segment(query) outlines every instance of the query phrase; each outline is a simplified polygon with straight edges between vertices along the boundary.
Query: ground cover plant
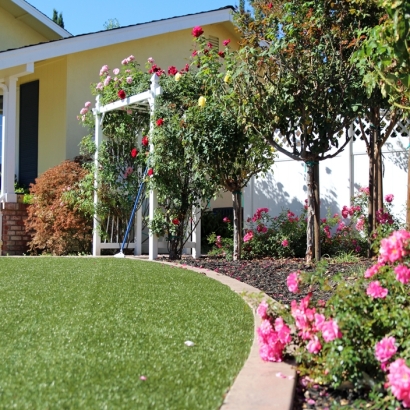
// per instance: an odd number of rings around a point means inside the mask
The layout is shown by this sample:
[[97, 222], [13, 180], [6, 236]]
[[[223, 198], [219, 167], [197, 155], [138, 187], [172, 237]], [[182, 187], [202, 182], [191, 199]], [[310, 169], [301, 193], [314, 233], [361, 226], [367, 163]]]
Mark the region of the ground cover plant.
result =
[[[0, 353], [2, 365], [0, 369], [0, 407], [26, 409], [37, 408], [140, 409], [157, 408], [180, 409], [218, 409], [226, 392], [247, 356], [253, 336], [253, 319], [251, 311], [241, 298], [222, 285], [201, 275], [168, 266], [124, 259], [28, 257], [24, 258], [2, 258], [0, 270]], [[185, 345], [186, 340], [194, 342], [194, 347]]]

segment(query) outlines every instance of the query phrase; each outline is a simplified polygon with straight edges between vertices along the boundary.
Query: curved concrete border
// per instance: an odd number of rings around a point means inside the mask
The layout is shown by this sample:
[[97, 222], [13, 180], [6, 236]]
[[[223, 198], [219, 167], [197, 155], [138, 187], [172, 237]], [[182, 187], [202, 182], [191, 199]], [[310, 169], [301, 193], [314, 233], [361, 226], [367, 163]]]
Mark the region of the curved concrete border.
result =
[[[260, 323], [260, 319], [253, 310], [255, 327], [253, 343], [251, 347], [250, 353], [242, 369], [239, 373], [225, 398], [220, 410], [291, 410], [293, 405], [293, 401], [296, 379], [296, 372], [294, 367], [289, 364], [283, 362], [279, 363], [265, 362], [260, 358], [256, 330]], [[233, 292], [240, 293], [245, 292], [260, 293], [260, 290], [237, 280], [210, 270], [198, 268], [187, 265], [169, 262], [155, 261], [156, 262], [171, 265], [201, 273], [230, 287]]]

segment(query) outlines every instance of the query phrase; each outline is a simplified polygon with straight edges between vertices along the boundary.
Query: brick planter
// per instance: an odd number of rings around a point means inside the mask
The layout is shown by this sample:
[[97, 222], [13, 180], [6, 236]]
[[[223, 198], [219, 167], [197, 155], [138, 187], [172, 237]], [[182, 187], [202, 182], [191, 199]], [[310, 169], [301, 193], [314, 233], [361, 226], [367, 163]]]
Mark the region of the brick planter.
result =
[[1, 256], [12, 255], [22, 255], [28, 251], [27, 243], [32, 238], [26, 232], [24, 222], [27, 218], [27, 210], [28, 204], [19, 203], [5, 203], [2, 211], [2, 235], [0, 239], [3, 241]]

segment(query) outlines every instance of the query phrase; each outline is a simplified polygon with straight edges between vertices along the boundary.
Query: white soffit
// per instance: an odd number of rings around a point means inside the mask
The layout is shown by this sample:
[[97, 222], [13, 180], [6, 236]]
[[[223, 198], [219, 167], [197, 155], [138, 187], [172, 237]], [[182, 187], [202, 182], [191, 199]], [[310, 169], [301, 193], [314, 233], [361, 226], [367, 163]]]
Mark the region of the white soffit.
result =
[[199, 25], [203, 26], [226, 22], [232, 22], [232, 8], [225, 8], [223, 9], [178, 17], [130, 26], [67, 38], [60, 40], [42, 44], [25, 47], [0, 53], [0, 70], [29, 62], [35, 62], [70, 54], [120, 43], [192, 28]]

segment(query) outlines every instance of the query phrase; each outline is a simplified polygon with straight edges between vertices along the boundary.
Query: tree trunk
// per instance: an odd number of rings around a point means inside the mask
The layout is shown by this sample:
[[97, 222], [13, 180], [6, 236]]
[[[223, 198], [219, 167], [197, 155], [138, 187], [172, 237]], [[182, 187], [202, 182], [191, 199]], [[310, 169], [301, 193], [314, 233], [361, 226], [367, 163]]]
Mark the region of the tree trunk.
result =
[[171, 236], [170, 235], [168, 244], [169, 258], [171, 260], [180, 260], [182, 256], [183, 243], [184, 223], [183, 225], [182, 221], [178, 227], [176, 236]]
[[372, 131], [369, 136], [369, 178], [369, 182], [368, 213], [368, 249], [367, 256], [370, 257], [372, 256], [372, 250], [371, 248], [374, 219], [374, 206], [373, 208], [374, 202], [374, 134]]
[[235, 261], [241, 259], [242, 230], [242, 224], [241, 211], [242, 207], [241, 200], [241, 192], [239, 191], [232, 192], [233, 210], [233, 228], [234, 232], [233, 233], [234, 237], [233, 252], [233, 260]]
[[306, 258], [306, 262], [309, 266], [312, 262], [314, 242], [314, 219], [315, 209], [314, 198], [315, 194], [314, 187], [314, 168], [311, 163], [306, 163], [307, 169], [307, 190], [308, 198], [307, 221], [307, 241]]
[[319, 187], [320, 189], [319, 168], [319, 161], [314, 166], [314, 250], [315, 260], [318, 261], [321, 259], [321, 248], [320, 227], [320, 192]]
[[408, 157], [408, 167], [407, 171], [408, 175], [408, 179], [407, 196], [407, 206], [406, 219], [407, 229], [409, 229], [410, 227], [410, 171], [409, 173], [410, 165], [410, 154]]
[[378, 143], [377, 146], [377, 151], [376, 155], [377, 165], [377, 210], [383, 209], [383, 165], [382, 148]]

